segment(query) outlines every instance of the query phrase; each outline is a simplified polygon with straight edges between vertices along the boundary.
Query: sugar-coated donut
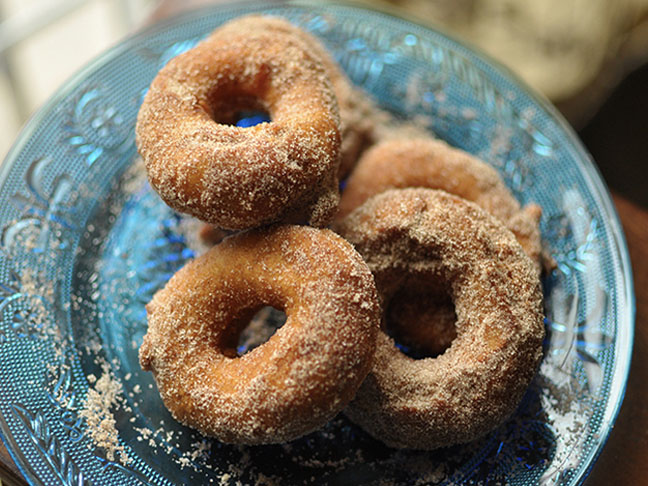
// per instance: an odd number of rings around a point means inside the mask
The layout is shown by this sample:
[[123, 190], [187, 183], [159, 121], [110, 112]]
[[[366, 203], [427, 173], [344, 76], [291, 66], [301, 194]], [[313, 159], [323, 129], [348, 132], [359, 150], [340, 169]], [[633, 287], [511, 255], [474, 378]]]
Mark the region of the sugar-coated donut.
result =
[[238, 18], [228, 23], [216, 31], [214, 35], [226, 37], [234, 33], [252, 33], [262, 30], [290, 35], [301, 40], [311, 54], [315, 56], [322, 62], [331, 81], [338, 104], [340, 116], [341, 150], [341, 159], [339, 173], [340, 178], [345, 177], [351, 170], [357, 161], [361, 151], [365, 148], [372, 136], [373, 125], [371, 117], [374, 108], [364, 93], [356, 89], [319, 39], [302, 29], [279, 17], [264, 15], [253, 14]]
[[346, 409], [346, 414], [373, 436], [391, 446], [403, 448], [432, 449], [470, 441], [485, 434], [504, 421], [515, 409], [536, 371], [541, 358], [544, 332], [540, 282], [534, 266], [513, 235], [495, 218], [475, 204], [441, 191], [426, 189], [388, 190], [370, 199], [339, 223], [337, 229], [361, 254], [373, 272], [379, 294], [385, 298], [395, 293], [403, 282], [410, 278], [437, 280], [448, 286], [457, 316], [457, 336], [447, 350], [438, 357], [415, 360], [402, 353], [387, 334], [380, 332], [373, 367], [354, 399]]
[[[514, 234], [536, 266], [537, 271], [541, 272], [541, 242], [538, 224], [541, 213], [539, 206], [531, 204], [522, 209], [494, 169], [465, 151], [451, 147], [442, 141], [430, 138], [416, 137], [409, 139], [388, 139], [375, 145], [365, 152], [348, 181], [341, 198], [338, 218], [342, 218], [370, 197], [390, 188], [423, 187], [444, 190], [474, 202], [505, 223]], [[454, 327], [455, 320], [452, 306], [444, 304], [445, 293], [419, 286], [404, 286], [390, 301], [385, 303], [387, 325], [393, 336], [419, 354], [437, 355], [445, 350], [456, 333]]]
[[364, 153], [347, 182], [341, 200], [337, 218], [342, 218], [372, 196], [388, 189], [419, 187], [444, 190], [475, 203], [503, 222], [516, 236], [518, 240], [540, 271], [541, 245], [538, 223], [541, 213], [539, 206], [531, 204], [522, 209], [493, 168], [466, 152], [450, 146], [442, 141], [430, 138], [415, 138], [411, 139], [391, 139], [374, 145]]
[[[229, 237], [178, 271], [147, 306], [148, 330], [140, 350], [140, 363], [143, 369], [153, 371], [163, 401], [177, 420], [223, 442], [248, 444], [277, 443], [294, 439], [318, 428], [340, 411], [350, 400], [371, 367], [381, 312], [373, 278], [366, 265], [351, 245], [329, 230], [287, 225], [241, 232]], [[267, 305], [283, 310], [287, 317], [285, 324], [266, 342], [242, 356], [237, 356], [236, 350], [239, 334], [257, 311]]]
[[[340, 157], [339, 113], [330, 80], [319, 58], [307, 50], [302, 42], [291, 35], [261, 29], [237, 34], [232, 32], [225, 36], [214, 34], [193, 49], [174, 58], [155, 77], [145, 97], [137, 118], [136, 135], [137, 146], [145, 162], [150, 183], [170, 207], [222, 228], [241, 229], [258, 226], [276, 221], [308, 221], [315, 226], [326, 226], [336, 210], [339, 198], [337, 174]], [[271, 115], [271, 121], [251, 127], [231, 126], [240, 110], [263, 109]]]

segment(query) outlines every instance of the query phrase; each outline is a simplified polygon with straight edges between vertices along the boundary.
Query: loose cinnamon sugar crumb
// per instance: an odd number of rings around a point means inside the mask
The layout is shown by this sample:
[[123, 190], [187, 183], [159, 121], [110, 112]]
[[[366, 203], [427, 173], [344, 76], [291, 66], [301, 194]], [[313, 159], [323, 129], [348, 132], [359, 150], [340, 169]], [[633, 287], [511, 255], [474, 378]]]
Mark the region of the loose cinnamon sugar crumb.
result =
[[122, 392], [123, 388], [121, 384], [113, 375], [108, 364], [104, 363], [102, 367], [102, 374], [98, 379], [93, 375], [87, 376], [92, 386], [88, 390], [86, 398], [79, 413], [80, 416], [86, 420], [87, 432], [94, 445], [102, 449], [105, 453], [107, 459], [113, 461], [119, 454], [119, 461], [125, 465], [132, 461], [126, 454], [124, 446], [119, 444], [119, 435], [113, 413], [123, 402]]

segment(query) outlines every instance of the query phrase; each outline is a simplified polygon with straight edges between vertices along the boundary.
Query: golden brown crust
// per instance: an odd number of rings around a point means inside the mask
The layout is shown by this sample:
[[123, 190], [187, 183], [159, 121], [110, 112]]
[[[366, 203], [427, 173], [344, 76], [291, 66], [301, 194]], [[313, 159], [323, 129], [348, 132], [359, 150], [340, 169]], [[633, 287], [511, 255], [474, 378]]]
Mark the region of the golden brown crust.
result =
[[511, 233], [497, 220], [476, 205], [442, 191], [427, 189], [403, 189], [387, 191], [367, 201], [337, 225], [337, 230], [357, 248], [373, 272], [380, 295], [388, 299], [408, 278], [433, 279], [445, 283], [450, 290], [457, 316], [457, 337], [443, 354], [437, 357], [414, 360], [404, 355], [384, 332], [379, 333], [373, 368], [345, 413], [373, 436], [391, 446], [430, 449], [471, 441], [496, 427], [513, 412], [536, 371], [541, 358], [544, 332], [540, 283], [533, 265]]
[[[336, 209], [338, 200], [337, 177], [340, 141], [338, 108], [328, 75], [318, 58], [305, 49], [302, 42], [290, 35], [259, 29], [238, 34], [231, 32], [225, 38], [217, 31], [193, 49], [171, 60], [158, 74], [151, 84], [138, 115], [136, 130], [137, 146], [146, 164], [150, 182], [166, 203], [176, 209], [223, 228], [240, 229], [257, 226], [279, 220], [292, 221], [306, 219], [315, 226], [326, 226]], [[229, 125], [235, 111], [247, 108], [262, 108], [269, 112], [273, 121], [246, 128]]]
[[[140, 363], [144, 370], [152, 370], [164, 402], [176, 419], [222, 441], [247, 444], [276, 443], [293, 439], [318, 428], [340, 411], [353, 396], [371, 365], [381, 313], [371, 272], [351, 245], [330, 231], [298, 226], [279, 226], [261, 230], [252, 230], [231, 236], [177, 272], [163, 289], [157, 292], [147, 308], [149, 327], [140, 350]], [[265, 304], [285, 311], [288, 320], [267, 342], [240, 357], [236, 357], [234, 349], [240, 332], [254, 314]]]

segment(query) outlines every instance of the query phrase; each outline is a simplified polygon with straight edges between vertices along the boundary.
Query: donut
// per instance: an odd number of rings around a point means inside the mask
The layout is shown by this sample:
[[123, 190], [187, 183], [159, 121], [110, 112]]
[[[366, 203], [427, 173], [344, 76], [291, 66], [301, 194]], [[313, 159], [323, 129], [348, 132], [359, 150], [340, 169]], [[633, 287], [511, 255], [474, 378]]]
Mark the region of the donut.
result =
[[[391, 139], [380, 142], [365, 152], [348, 181], [341, 198], [338, 218], [342, 218], [372, 196], [390, 188], [422, 187], [441, 189], [474, 202], [505, 223], [514, 234], [536, 266], [536, 270], [540, 273], [542, 253], [538, 224], [541, 213], [539, 206], [531, 204], [522, 209], [494, 169], [464, 151], [451, 147], [444, 142], [430, 138], [417, 137], [409, 139]], [[434, 356], [444, 352], [456, 334], [454, 311], [442, 289], [438, 293], [435, 289], [418, 285], [404, 286], [386, 305], [386, 323], [391, 335], [411, 349], [413, 354]]]
[[[172, 59], [154, 78], [138, 113], [136, 128], [137, 147], [145, 163], [150, 183], [166, 203], [173, 208], [225, 229], [245, 229], [278, 221], [295, 222], [307, 221], [314, 226], [325, 226], [334, 215], [339, 200], [337, 175], [340, 153], [339, 113], [331, 82], [319, 59], [305, 48], [302, 42], [290, 35], [264, 30], [222, 36], [214, 34], [194, 48]], [[250, 109], [267, 110], [272, 121], [249, 127], [232, 126], [239, 112]]]
[[457, 335], [443, 355], [433, 358], [413, 359], [403, 354], [384, 331], [379, 332], [373, 368], [344, 413], [374, 437], [393, 447], [402, 448], [433, 449], [471, 441], [487, 433], [500, 424], [513, 412], [534, 375], [541, 359], [544, 333], [540, 282], [533, 264], [513, 235], [501, 222], [475, 204], [439, 190], [413, 188], [389, 190], [373, 197], [337, 224], [337, 231], [355, 246], [372, 270], [381, 299], [389, 299], [408, 278], [436, 281], [435, 285], [445, 285], [455, 306]]
[[[180, 269], [147, 305], [148, 329], [139, 352], [141, 368], [152, 371], [164, 403], [178, 421], [226, 443], [255, 444], [278, 443], [294, 439], [320, 427], [345, 407], [370, 369], [380, 320], [381, 311], [372, 275], [353, 247], [332, 231], [300, 226], [283, 225], [245, 231], [229, 237]], [[239, 335], [256, 312], [266, 305], [286, 312], [286, 322], [264, 343], [239, 357], [236, 350]]]
[[375, 108], [365, 95], [353, 85], [323, 44], [313, 35], [279, 17], [266, 15], [253, 14], [237, 18], [227, 23], [213, 34], [225, 38], [233, 34], [252, 33], [260, 30], [289, 35], [302, 41], [308, 51], [319, 59], [324, 66], [331, 81], [338, 104], [340, 116], [341, 151], [341, 160], [338, 174], [340, 179], [344, 178], [351, 170], [357, 161], [362, 150], [371, 142], [374, 125], [372, 119]]
[[539, 206], [531, 204], [522, 209], [493, 168], [466, 152], [452, 147], [442, 141], [430, 138], [386, 140], [375, 145], [364, 153], [347, 182], [341, 198], [337, 218], [343, 218], [373, 195], [394, 188], [420, 187], [443, 190], [475, 203], [503, 222], [515, 235], [540, 272], [541, 244], [538, 226], [541, 210]]

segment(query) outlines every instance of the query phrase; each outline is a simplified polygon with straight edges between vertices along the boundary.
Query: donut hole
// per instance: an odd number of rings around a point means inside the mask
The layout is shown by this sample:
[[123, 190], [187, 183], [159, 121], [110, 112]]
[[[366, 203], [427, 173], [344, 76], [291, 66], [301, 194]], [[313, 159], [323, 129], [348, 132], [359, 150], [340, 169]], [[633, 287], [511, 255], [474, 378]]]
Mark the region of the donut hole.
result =
[[285, 312], [276, 308], [269, 306], [264, 306], [254, 314], [246, 325], [242, 329], [238, 335], [238, 339], [235, 345], [235, 349], [231, 349], [228, 354], [233, 354], [236, 356], [241, 356], [261, 345], [269, 340], [274, 333], [285, 323], [287, 318]]
[[271, 121], [269, 113], [265, 111], [257, 110], [245, 110], [237, 113], [235, 125], [239, 127], [250, 127], [262, 123]]
[[444, 353], [450, 346], [456, 335], [456, 324], [457, 318], [453, 302], [447, 290], [440, 285], [431, 285], [410, 283], [398, 289], [389, 301], [385, 311], [385, 321], [386, 331], [394, 340], [401, 352], [414, 359], [434, 358]]
[[229, 96], [220, 96], [216, 99], [211, 99], [208, 111], [212, 119], [218, 124], [234, 126], [245, 128], [272, 121], [271, 116], [263, 101], [253, 96], [236, 94]]

